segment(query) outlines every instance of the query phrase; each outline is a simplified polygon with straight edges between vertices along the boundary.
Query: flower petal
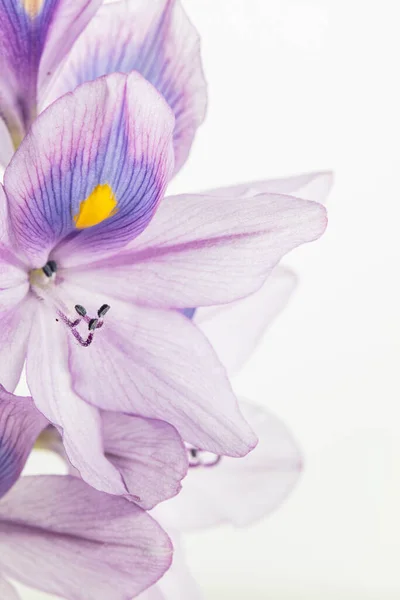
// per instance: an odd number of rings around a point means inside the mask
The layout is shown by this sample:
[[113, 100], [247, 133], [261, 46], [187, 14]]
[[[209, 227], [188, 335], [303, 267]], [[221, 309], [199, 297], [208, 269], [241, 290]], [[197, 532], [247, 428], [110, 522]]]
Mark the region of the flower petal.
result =
[[152, 217], [170, 176], [173, 159], [172, 136], [174, 118], [163, 98], [139, 75], [134, 73], [129, 75], [116, 74], [85, 84], [56, 102], [38, 117], [7, 169], [4, 176], [5, 188], [9, 203], [10, 217], [17, 243], [33, 267], [39, 268], [46, 264], [50, 252], [61, 268], [69, 264], [87, 262], [92, 257], [111, 253], [124, 246], [144, 229]]
[[126, 500], [95, 491], [78, 478], [67, 476], [42, 476], [38, 477], [23, 477], [0, 502], [0, 564], [3, 572], [27, 585], [33, 586], [46, 592], [77, 600], [129, 600], [154, 583], [164, 573], [171, 563], [172, 548], [168, 537], [152, 518], [140, 508]]
[[12, 157], [14, 151], [11, 138], [8, 130], [6, 125], [0, 117], [0, 175], [1, 173], [1, 167], [6, 167], [10, 161]]
[[53, 101], [65, 93], [74, 89], [78, 85], [113, 72], [129, 72], [135, 70], [142, 74], [165, 98], [175, 114], [176, 124], [174, 133], [175, 167], [177, 172], [187, 158], [196, 130], [204, 119], [207, 100], [206, 84], [204, 78], [201, 61], [199, 36], [187, 17], [179, 0], [131, 0], [111, 3], [102, 7], [75, 45], [60, 76], [56, 81], [49, 100]]
[[37, 100], [37, 89], [47, 82], [103, 0], [0, 0], [0, 87], [2, 91], [0, 98], [0, 112], [4, 118], [17, 147], [35, 117]]
[[230, 523], [237, 526], [244, 526], [264, 517], [279, 507], [296, 485], [302, 468], [301, 455], [297, 445], [286, 427], [273, 415], [264, 409], [248, 403], [240, 403], [244, 414], [259, 436], [259, 443], [256, 449], [245, 458], [237, 459], [223, 457], [219, 464], [213, 467], [191, 468], [183, 484], [183, 490], [177, 497], [157, 507], [154, 512], [157, 519], [173, 528], [180, 530], [193, 529], [213, 526], [224, 523]]
[[34, 318], [37, 305], [36, 299], [28, 298], [9, 310], [0, 312], [0, 328], [1, 332], [0, 343], [0, 383], [10, 392], [14, 391], [20, 378], [25, 360], [30, 331]]
[[105, 452], [111, 463], [116, 466], [121, 474], [129, 492], [141, 499], [136, 501], [143, 509], [150, 509], [160, 502], [176, 495], [181, 489], [180, 481], [185, 477], [188, 468], [187, 453], [184, 445], [177, 431], [170, 424], [157, 420], [151, 420], [119, 413], [105, 412], [102, 416], [103, 424], [104, 446]]
[[[256, 443], [256, 438], [240, 413], [226, 373], [203, 334], [185, 317], [174, 311], [149, 310], [113, 300], [111, 295], [110, 303], [111, 309], [107, 314], [103, 327], [95, 333], [93, 344], [86, 348], [79, 346], [71, 334], [69, 360], [75, 392], [88, 402], [105, 410], [123, 412], [166, 421], [175, 427], [182, 438], [198, 446], [214, 452], [236, 456], [245, 455]], [[101, 303], [101, 297], [64, 285], [71, 297], [80, 297], [89, 314], [94, 314]]]
[[24, 398], [10, 394], [0, 384], [0, 498], [8, 491], [18, 479], [24, 467], [26, 461], [38, 436], [48, 423], [41, 413], [37, 410], [31, 398]]
[[20, 596], [19, 596], [14, 588], [5, 580], [0, 577], [0, 596], [2, 600], [20, 600]]
[[333, 185], [333, 173], [329, 171], [322, 171], [320, 172], [309, 173], [283, 178], [257, 181], [219, 188], [207, 191], [209, 195], [228, 198], [235, 197], [251, 197], [263, 193], [286, 194], [293, 195], [300, 198], [321, 203], [325, 203]]
[[255, 349], [266, 330], [278, 314], [284, 309], [296, 286], [297, 279], [295, 274], [288, 269], [278, 265], [260, 289], [246, 298], [221, 306], [201, 308], [195, 311], [194, 320], [209, 340], [221, 361], [231, 374], [240, 369]]
[[326, 226], [326, 211], [321, 205], [289, 196], [270, 194], [263, 194], [248, 199], [236, 198], [231, 199], [202, 196], [179, 196], [167, 199], [161, 205], [149, 227], [123, 253], [90, 265], [90, 272], [86, 269], [76, 269], [74, 276], [76, 282], [94, 290], [113, 289], [113, 295], [121, 299], [149, 306], [168, 308], [184, 308], [224, 304], [246, 296], [259, 289], [274, 267], [285, 254], [300, 244], [314, 240], [322, 234]]
[[[46, 306], [40, 306], [38, 310], [29, 340], [27, 359], [27, 382], [35, 404], [51, 423], [61, 429], [65, 451], [72, 464], [80, 473], [83, 479], [97, 489], [113, 494], [126, 494], [127, 490], [118, 471], [104, 456], [101, 420], [98, 410], [85, 402], [73, 390], [68, 364], [68, 344], [63, 324], [59, 323], [46, 310]], [[93, 375], [90, 368], [85, 375], [86, 379], [93, 383]]]
[[173, 536], [174, 551], [173, 562], [171, 567], [158, 583], [147, 590], [139, 596], [138, 600], [201, 600], [202, 596], [199, 589], [186, 564], [183, 549], [177, 535]]

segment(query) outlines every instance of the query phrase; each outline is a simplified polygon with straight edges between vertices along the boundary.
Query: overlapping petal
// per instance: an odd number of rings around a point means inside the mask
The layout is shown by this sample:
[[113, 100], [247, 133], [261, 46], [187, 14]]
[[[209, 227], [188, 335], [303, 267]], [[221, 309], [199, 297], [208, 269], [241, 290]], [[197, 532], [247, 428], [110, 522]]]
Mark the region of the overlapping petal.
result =
[[[1, 332], [0, 341], [0, 382], [8, 391], [13, 392], [19, 381], [25, 360], [28, 344], [29, 336], [36, 309], [36, 301], [32, 298], [19, 302], [19, 304], [5, 311], [0, 312], [0, 328]], [[3, 293], [0, 292], [0, 299]]]
[[2, 174], [2, 167], [7, 166], [12, 157], [13, 151], [13, 145], [11, 137], [6, 125], [0, 115], [0, 177]]
[[121, 299], [162, 308], [181, 308], [207, 306], [227, 303], [246, 296], [259, 289], [274, 267], [285, 254], [300, 244], [314, 240], [322, 234], [326, 226], [326, 212], [322, 205], [289, 196], [274, 194], [261, 194], [245, 200], [235, 197], [230, 199], [207, 196], [179, 196], [166, 199], [161, 205], [149, 227], [124, 252], [81, 269], [75, 269], [74, 282], [97, 291], [112, 289], [113, 295]]
[[138, 600], [201, 600], [202, 596], [199, 589], [186, 564], [183, 549], [180, 541], [176, 533], [173, 537], [174, 551], [173, 561], [172, 565], [168, 571], [156, 585], [151, 587], [139, 596]]
[[255, 349], [258, 343], [268, 327], [280, 312], [284, 309], [296, 286], [297, 280], [296, 275], [288, 269], [278, 265], [260, 289], [246, 298], [222, 306], [199, 308], [194, 315], [194, 321], [208, 338], [221, 361], [230, 373], [235, 372], [240, 369]]
[[146, 419], [119, 413], [105, 412], [102, 415], [105, 454], [122, 475], [125, 484], [129, 492], [138, 498], [134, 499], [141, 507], [148, 510], [152, 508], [160, 502], [177, 495], [181, 488], [181, 481], [187, 472], [188, 465], [186, 449], [177, 431], [170, 425], [162, 421]]
[[0, 498], [7, 492], [19, 478], [29, 454], [38, 436], [48, 423], [41, 413], [36, 409], [32, 399], [15, 396], [9, 393], [0, 384]]
[[233, 197], [251, 197], [261, 193], [287, 194], [296, 196], [298, 198], [323, 203], [326, 201], [333, 184], [333, 173], [329, 171], [322, 171], [292, 176], [266, 180], [248, 182], [241, 184], [228, 186], [207, 191], [207, 194], [214, 196], [229, 198]]
[[42, 268], [50, 254], [61, 265], [88, 261], [92, 255], [106, 254], [118, 250], [141, 232], [150, 221], [170, 177], [173, 160], [172, 136], [174, 118], [163, 98], [139, 75], [134, 73], [129, 75], [116, 74], [85, 84], [56, 102], [38, 117], [7, 169], [4, 178], [13, 230], [19, 248], [24, 252], [32, 267]]
[[78, 478], [67, 476], [44, 476], [40, 477], [23, 477], [0, 502], [0, 571], [6, 575], [43, 591], [76, 600], [130, 600], [158, 580], [171, 564], [172, 550], [169, 538], [151, 517], [140, 508], [126, 500], [95, 491]]
[[196, 131], [204, 119], [207, 98], [206, 87], [201, 62], [199, 36], [187, 17], [179, 0], [122, 0], [102, 6], [73, 48], [64, 67], [51, 92], [49, 100], [55, 100], [63, 94], [74, 89], [78, 85], [109, 73], [137, 71], [150, 81], [165, 98], [175, 114], [176, 122], [174, 134], [175, 170], [179, 169], [186, 159]]
[[18, 146], [37, 112], [37, 101], [38, 87], [42, 89], [51, 78], [58, 66], [103, 0], [0, 0], [0, 114], [7, 124], [16, 147]]
[[[174, 311], [150, 310], [114, 300], [111, 288], [109, 294], [111, 309], [107, 315], [104, 326], [96, 332], [94, 342], [86, 349], [78, 345], [72, 335], [68, 337], [69, 349], [68, 365], [71, 370], [74, 391], [91, 404], [105, 410], [120, 411], [145, 417], [167, 421], [176, 428], [183, 439], [217, 453], [238, 456], [245, 455], [256, 443], [256, 438], [241, 414], [224, 369], [203, 334], [186, 318]], [[65, 284], [63, 288], [70, 297], [78, 297], [91, 315], [100, 306], [102, 296], [86, 293], [82, 289]], [[100, 380], [100, 385], [92, 384]]]
[[0, 597], [4, 600], [19, 600], [19, 596], [13, 586], [5, 580], [0, 577]]
[[224, 523], [229, 523], [239, 526], [247, 525], [271, 513], [284, 501], [297, 483], [302, 467], [302, 461], [298, 446], [284, 424], [266, 410], [248, 403], [241, 403], [242, 412], [259, 436], [259, 443], [256, 449], [245, 458], [235, 459], [224, 457], [216, 466], [192, 468], [184, 482], [182, 492], [175, 498], [156, 508], [154, 513], [157, 519], [180, 531], [212, 526]]
[[[128, 491], [117, 468], [112, 465], [104, 455], [101, 416], [96, 408], [88, 404], [73, 391], [68, 361], [68, 344], [62, 323], [55, 323], [43, 304], [38, 309], [31, 333], [27, 357], [27, 382], [35, 404], [48, 420], [60, 429], [66, 453], [72, 464], [86, 481], [95, 488], [113, 494], [126, 495]], [[96, 380], [91, 368], [84, 375], [94, 391], [101, 388], [103, 377], [99, 386], [95, 385]]]

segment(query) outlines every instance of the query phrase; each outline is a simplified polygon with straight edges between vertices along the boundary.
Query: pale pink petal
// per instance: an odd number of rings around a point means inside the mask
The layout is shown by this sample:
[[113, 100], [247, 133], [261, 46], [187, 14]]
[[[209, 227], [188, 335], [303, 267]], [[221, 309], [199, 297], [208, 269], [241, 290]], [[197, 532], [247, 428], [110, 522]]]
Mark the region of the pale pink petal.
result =
[[78, 478], [67, 476], [42, 476], [38, 477], [23, 477], [0, 502], [0, 570], [7, 575], [25, 584], [56, 595], [73, 600], [130, 600], [159, 579], [171, 563], [172, 550], [169, 538], [152, 518], [137, 506], [123, 499], [96, 491]]
[[123, 479], [130, 494], [138, 497], [138, 499], [133, 498], [142, 508], [147, 509], [153, 508], [158, 503], [176, 495], [181, 489], [181, 481], [187, 472], [188, 464], [186, 449], [177, 431], [170, 425], [162, 421], [146, 419], [119, 413], [104, 412], [102, 416], [105, 454], [122, 475]]
[[315, 201], [321, 203], [325, 203], [333, 185], [333, 173], [329, 171], [321, 171], [323, 172], [308, 173], [290, 177], [248, 182], [241, 184], [228, 186], [207, 191], [207, 194], [222, 197], [229, 198], [233, 196], [250, 197], [262, 193], [287, 194], [296, 196], [305, 200]]
[[[73, 386], [76, 393], [94, 406], [111, 411], [118, 411], [166, 421], [175, 427], [183, 439], [218, 453], [236, 456], [245, 455], [256, 444], [256, 438], [240, 413], [226, 373], [204, 335], [185, 317], [174, 311], [164, 311], [150, 310], [114, 300], [108, 295], [111, 308], [104, 320], [104, 326], [95, 332], [93, 343], [87, 349], [81, 346], [69, 335], [70, 348], [69, 363], [73, 378]], [[64, 288], [70, 297], [76, 297], [87, 310], [89, 315], [94, 314], [104, 298], [64, 284]]]
[[245, 200], [237, 197], [232, 199], [203, 196], [182, 196], [166, 199], [161, 205], [149, 227], [130, 245], [130, 249], [115, 256], [74, 271], [74, 282], [97, 291], [112, 290], [114, 296], [127, 301], [155, 307], [170, 308], [181, 308], [207, 306], [227, 303], [246, 296], [259, 289], [272, 270], [285, 254], [300, 244], [317, 239], [326, 228], [326, 210], [319, 204], [288, 196], [273, 194], [262, 194]]
[[260, 289], [246, 298], [221, 306], [200, 308], [195, 312], [194, 321], [206, 335], [221, 361], [230, 373], [235, 372], [240, 369], [255, 349], [266, 330], [279, 313], [283, 310], [295, 288], [297, 280], [295, 274], [288, 269], [278, 265]]
[[5, 495], [18, 479], [25, 465], [27, 459], [37, 438], [41, 432], [49, 423], [36, 408], [31, 398], [15, 396], [9, 393], [0, 384], [0, 498]]
[[161, 522], [179, 530], [187, 530], [212, 526], [223, 523], [230, 523], [237, 526], [245, 526], [268, 515], [282, 504], [298, 482], [302, 467], [302, 460], [298, 447], [291, 434], [283, 423], [266, 410], [247, 403], [240, 403], [243, 413], [259, 436], [259, 443], [256, 449], [246, 457], [237, 459], [223, 457], [217, 466], [191, 468], [183, 484], [183, 490], [177, 497], [157, 507], [153, 513]]
[[[68, 343], [63, 323], [58, 322], [44, 306], [39, 306], [29, 340], [27, 360], [27, 382], [37, 408], [45, 415], [48, 420], [59, 428], [62, 434], [66, 453], [72, 464], [86, 481], [95, 488], [113, 494], [126, 494], [127, 490], [118, 471], [104, 456], [101, 419], [99, 412], [95, 407], [89, 405], [73, 391], [68, 361]], [[86, 379], [95, 389], [102, 386], [102, 379], [94, 379], [90, 368], [85, 374]], [[99, 385], [93, 385], [97, 381]]]

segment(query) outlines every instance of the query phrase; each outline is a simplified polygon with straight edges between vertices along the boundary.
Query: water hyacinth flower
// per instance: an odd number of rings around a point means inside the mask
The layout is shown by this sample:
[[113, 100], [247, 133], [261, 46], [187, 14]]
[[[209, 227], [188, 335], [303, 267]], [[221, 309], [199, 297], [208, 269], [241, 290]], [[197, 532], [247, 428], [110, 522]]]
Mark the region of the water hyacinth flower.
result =
[[[153, 84], [164, 97], [175, 114], [176, 122], [174, 133], [175, 170], [179, 169], [186, 159], [196, 130], [204, 119], [207, 99], [206, 86], [202, 69], [198, 35], [185, 13], [179, 0], [125, 0], [102, 6], [83, 33], [78, 37], [100, 5], [102, 0], [0, 0], [0, 65], [5, 63], [0, 75], [0, 114], [6, 123], [0, 122], [0, 162], [5, 166], [27, 131], [35, 116], [46, 106], [65, 93], [73, 90], [80, 84], [106, 74], [137, 71]], [[6, 124], [11, 134], [11, 140], [5, 129]], [[61, 60], [68, 55], [64, 66]], [[74, 50], [67, 55], [72, 45]]]
[[18, 596], [8, 578], [69, 600], [130, 600], [158, 580], [170, 566], [172, 557], [172, 545], [167, 535], [147, 513], [133, 503], [95, 490], [78, 478], [70, 476], [39, 476], [18, 478], [36, 437], [46, 425], [46, 421], [29, 398], [18, 398], [0, 388], [0, 595], [3, 600], [17, 600]]
[[208, 342], [196, 327], [174, 309], [229, 303], [258, 289], [284, 254], [295, 247], [320, 236], [326, 227], [325, 209], [317, 204], [281, 194], [260, 194], [248, 199], [196, 195], [167, 198], [158, 206], [173, 170], [173, 115], [163, 98], [138, 74], [114, 74], [80, 86], [74, 93], [63, 96], [37, 118], [4, 174], [1, 264], [4, 285], [0, 294], [0, 322], [2, 327], [0, 379], [8, 390], [14, 390], [26, 357], [28, 385], [37, 408], [62, 432], [68, 457], [87, 482], [106, 492], [127, 494], [120, 473], [105, 459], [102, 445], [100, 409], [168, 421], [186, 442], [219, 455], [243, 456], [257, 444], [255, 435], [242, 417], [225, 372]]

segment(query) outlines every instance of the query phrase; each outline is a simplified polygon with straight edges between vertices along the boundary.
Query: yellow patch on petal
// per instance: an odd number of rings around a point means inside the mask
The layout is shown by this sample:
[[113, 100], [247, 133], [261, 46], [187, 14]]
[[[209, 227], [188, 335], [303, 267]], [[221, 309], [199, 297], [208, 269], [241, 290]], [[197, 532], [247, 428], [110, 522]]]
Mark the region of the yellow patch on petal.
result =
[[34, 19], [40, 12], [43, 7], [45, 0], [22, 0], [22, 3], [25, 10], [31, 19]]
[[91, 194], [83, 201], [80, 204], [79, 213], [73, 217], [77, 229], [85, 229], [96, 225], [117, 213], [117, 202], [110, 184], [103, 184], [95, 187]]

